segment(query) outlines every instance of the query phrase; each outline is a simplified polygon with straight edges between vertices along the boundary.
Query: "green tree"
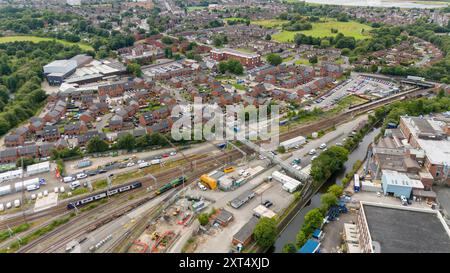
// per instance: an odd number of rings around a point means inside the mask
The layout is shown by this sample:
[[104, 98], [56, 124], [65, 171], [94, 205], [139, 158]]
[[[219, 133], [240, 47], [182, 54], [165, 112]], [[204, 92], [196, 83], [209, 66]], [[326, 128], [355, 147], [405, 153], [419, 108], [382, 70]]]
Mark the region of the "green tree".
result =
[[309, 63], [314, 64], [318, 63], [318, 57], [315, 55], [313, 56], [312, 57], [308, 59]]
[[310, 210], [305, 216], [304, 220], [304, 224], [302, 228], [302, 231], [307, 235], [311, 234], [313, 231], [321, 226], [323, 220], [323, 216], [321, 210], [318, 208], [317, 208]]
[[286, 151], [285, 147], [283, 146], [279, 146], [277, 149], [278, 152], [281, 153], [285, 153]]
[[129, 63], [127, 66], [127, 72], [132, 74], [137, 77], [141, 77], [142, 76], [142, 72], [141, 67], [139, 64], [135, 63]]
[[300, 230], [299, 231], [296, 236], [296, 247], [299, 248], [303, 246], [306, 242], [308, 238], [304, 232], [305, 231]]
[[323, 206], [323, 210], [326, 211], [332, 206], [338, 204], [338, 200], [336, 196], [332, 193], [326, 193], [321, 196], [321, 202]]
[[133, 150], [135, 148], [136, 144], [136, 139], [129, 133], [125, 135], [120, 137], [118, 140], [117, 144], [119, 149], [125, 149], [129, 151]]
[[202, 213], [198, 215], [198, 219], [199, 223], [203, 226], [207, 225], [209, 221], [209, 217], [207, 213]]
[[272, 40], [272, 36], [269, 34], [268, 33], [265, 37], [265, 40], [268, 41]]
[[284, 245], [282, 252], [285, 253], [296, 253], [297, 251], [296, 246], [292, 243], [288, 243]]
[[89, 153], [104, 152], [108, 150], [109, 149], [109, 145], [105, 141], [100, 139], [98, 136], [95, 136], [89, 140], [87, 144], [87, 150]]
[[277, 228], [275, 219], [266, 217], [262, 217], [259, 221], [255, 227], [254, 232], [254, 237], [258, 245], [265, 249], [271, 247], [275, 242], [275, 241], [277, 234]]
[[271, 53], [269, 54], [268, 54], [266, 58], [268, 62], [272, 65], [276, 66], [282, 63], [283, 61], [283, 60], [279, 54]]
[[331, 193], [338, 198], [341, 196], [342, 196], [343, 192], [343, 187], [339, 185], [335, 184], [331, 186], [330, 186], [327, 191], [327, 193]]

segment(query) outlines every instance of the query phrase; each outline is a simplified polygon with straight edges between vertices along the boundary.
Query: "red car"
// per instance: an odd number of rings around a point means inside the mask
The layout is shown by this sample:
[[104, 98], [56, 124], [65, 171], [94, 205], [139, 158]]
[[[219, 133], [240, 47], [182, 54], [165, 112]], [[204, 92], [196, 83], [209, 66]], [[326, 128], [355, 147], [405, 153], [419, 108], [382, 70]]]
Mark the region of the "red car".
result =
[[165, 158], [169, 157], [169, 154], [163, 154], [162, 157]]

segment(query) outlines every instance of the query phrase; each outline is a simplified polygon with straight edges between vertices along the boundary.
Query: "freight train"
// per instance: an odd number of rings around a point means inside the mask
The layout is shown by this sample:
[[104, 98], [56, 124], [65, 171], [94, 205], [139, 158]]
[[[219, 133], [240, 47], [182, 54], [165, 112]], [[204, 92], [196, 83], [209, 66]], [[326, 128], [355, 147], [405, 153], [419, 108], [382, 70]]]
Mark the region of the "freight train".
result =
[[138, 188], [139, 188], [143, 185], [140, 181], [136, 181], [128, 184], [115, 187], [93, 195], [68, 203], [67, 208], [70, 209], [74, 209], [72, 208], [83, 206], [92, 202], [102, 199], [106, 197], [112, 196], [116, 194], [128, 191]]
[[173, 188], [175, 188], [182, 184], [183, 183], [187, 180], [185, 176], [182, 176], [164, 185], [157, 190], [156, 190], [155, 194], [158, 195], [163, 193]]

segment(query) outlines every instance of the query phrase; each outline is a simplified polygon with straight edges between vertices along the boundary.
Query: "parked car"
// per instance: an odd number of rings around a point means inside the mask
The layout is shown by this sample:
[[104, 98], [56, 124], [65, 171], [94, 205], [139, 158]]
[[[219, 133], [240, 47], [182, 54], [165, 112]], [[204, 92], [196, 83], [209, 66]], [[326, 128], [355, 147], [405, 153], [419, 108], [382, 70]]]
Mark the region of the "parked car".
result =
[[70, 186], [71, 190], [73, 190], [81, 186], [81, 183], [79, 181], [75, 181], [71, 183], [70, 182]]
[[200, 189], [204, 191], [208, 190], [207, 189], [206, 185], [205, 187], [201, 182], [197, 182], [199, 183], [197, 184]]
[[167, 154], [163, 154], [162, 157], [165, 158], [169, 157], [169, 154], [165, 153]]
[[271, 201], [267, 200], [265, 200], [262, 204], [267, 208], [271, 207], [273, 204]]
[[326, 143], [323, 143], [318, 147], [323, 150], [324, 149], [328, 146], [327, 145]]
[[315, 149], [311, 149], [308, 153], [309, 155], [313, 155], [316, 154], [316, 150]]
[[86, 175], [83, 171], [83, 173], [80, 173], [76, 175], [76, 178], [79, 179], [83, 179], [87, 177], [87, 173]]
[[69, 176], [63, 178], [63, 182], [66, 183], [71, 182], [76, 180], [75, 177]]
[[173, 156], [177, 154], [177, 152], [175, 151], [173, 151], [168, 154], [171, 156]]
[[132, 162], [128, 162], [126, 166], [129, 167], [131, 167], [135, 165], [135, 163], [131, 161]]

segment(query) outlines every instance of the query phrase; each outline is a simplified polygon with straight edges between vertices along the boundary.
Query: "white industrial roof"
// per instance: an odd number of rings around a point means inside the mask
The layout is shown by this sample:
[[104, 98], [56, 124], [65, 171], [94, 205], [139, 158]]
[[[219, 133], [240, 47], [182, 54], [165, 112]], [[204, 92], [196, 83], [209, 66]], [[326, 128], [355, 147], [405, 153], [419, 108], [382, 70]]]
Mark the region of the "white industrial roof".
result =
[[395, 171], [389, 170], [384, 170], [382, 171], [383, 177], [387, 178], [385, 180], [383, 179], [388, 185], [392, 185], [406, 187], [413, 187], [413, 182], [412, 184], [411, 180], [406, 174]]

